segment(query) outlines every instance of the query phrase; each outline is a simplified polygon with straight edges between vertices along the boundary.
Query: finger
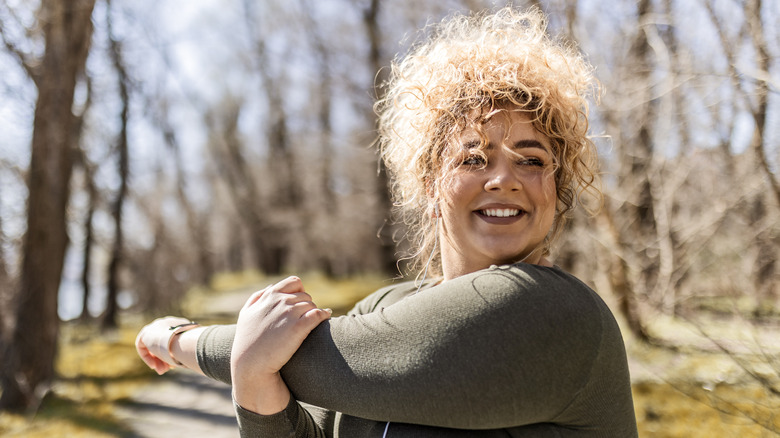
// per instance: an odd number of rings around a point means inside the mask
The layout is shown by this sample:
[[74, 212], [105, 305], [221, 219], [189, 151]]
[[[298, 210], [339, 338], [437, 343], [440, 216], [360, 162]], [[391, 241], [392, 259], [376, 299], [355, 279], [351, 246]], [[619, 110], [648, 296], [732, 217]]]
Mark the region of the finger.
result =
[[140, 351], [143, 346], [142, 337], [146, 328], [147, 327], [143, 327], [139, 332], [135, 340], [135, 346], [140, 355]]
[[292, 318], [303, 318], [306, 313], [313, 310], [317, 309], [317, 307], [314, 303], [306, 301], [302, 301], [293, 304], [290, 306], [288, 315]]
[[305, 326], [310, 330], [317, 326], [324, 321], [329, 319], [332, 315], [332, 309], [326, 309], [314, 308], [304, 313], [301, 317], [301, 319]]
[[158, 365], [154, 368], [155, 372], [159, 375], [163, 375], [164, 374], [168, 371], [172, 369], [172, 367], [168, 364], [162, 361], [159, 361]]
[[135, 345], [137, 352], [144, 363], [151, 368], [155, 368], [154, 362], [156, 358], [150, 351], [143, 340], [148, 325], [141, 330], [137, 336], [135, 341]]
[[156, 359], [149, 351], [149, 350], [144, 347], [138, 349], [138, 353], [140, 357], [145, 364], [151, 368], [155, 368], [155, 359]]
[[300, 278], [296, 276], [290, 276], [274, 285], [273, 289], [278, 292], [286, 293], [290, 293], [305, 292], [304, 289], [303, 284]]
[[268, 291], [272, 286], [270, 285], [260, 290], [253, 293], [247, 300], [242, 308], [242, 309], [245, 308], [249, 307], [260, 299], [266, 291]]
[[166, 372], [171, 369], [170, 365], [151, 354], [148, 349], [144, 348], [139, 350], [139, 354], [143, 362], [150, 368], [154, 370], [160, 375], [164, 374]]
[[303, 302], [308, 302], [314, 305], [312, 297], [308, 293], [304, 292], [296, 292], [298, 293], [285, 294], [281, 297], [281, 301], [288, 305], [292, 305]]

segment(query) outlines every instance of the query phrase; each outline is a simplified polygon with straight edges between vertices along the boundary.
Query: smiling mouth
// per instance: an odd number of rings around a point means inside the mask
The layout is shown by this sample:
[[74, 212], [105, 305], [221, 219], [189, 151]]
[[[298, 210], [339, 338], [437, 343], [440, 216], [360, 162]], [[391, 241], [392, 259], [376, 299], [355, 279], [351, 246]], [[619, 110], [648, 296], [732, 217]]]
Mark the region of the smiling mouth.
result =
[[477, 210], [481, 215], [489, 217], [499, 217], [497, 218], [512, 217], [518, 216], [523, 212], [518, 209], [486, 209], [484, 210]]

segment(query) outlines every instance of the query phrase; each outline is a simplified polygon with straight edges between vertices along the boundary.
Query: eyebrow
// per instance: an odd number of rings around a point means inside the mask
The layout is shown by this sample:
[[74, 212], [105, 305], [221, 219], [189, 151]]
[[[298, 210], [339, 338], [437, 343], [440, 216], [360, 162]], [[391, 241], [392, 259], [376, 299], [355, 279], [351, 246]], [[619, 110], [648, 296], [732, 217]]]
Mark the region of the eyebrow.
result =
[[545, 147], [542, 143], [536, 140], [520, 140], [513, 145], [514, 149], [532, 148], [536, 148], [541, 149], [547, 152], [549, 151], [549, 148]]
[[[543, 151], [549, 152], [549, 149], [540, 142], [536, 140], [530, 139], [523, 139], [525, 140], [520, 140], [514, 143], [513, 149], [535, 148], [545, 150]], [[469, 149], [478, 148], [481, 144], [480, 140], [465, 141], [463, 145], [464, 149]], [[487, 148], [489, 149], [493, 147], [493, 144], [488, 144]]]

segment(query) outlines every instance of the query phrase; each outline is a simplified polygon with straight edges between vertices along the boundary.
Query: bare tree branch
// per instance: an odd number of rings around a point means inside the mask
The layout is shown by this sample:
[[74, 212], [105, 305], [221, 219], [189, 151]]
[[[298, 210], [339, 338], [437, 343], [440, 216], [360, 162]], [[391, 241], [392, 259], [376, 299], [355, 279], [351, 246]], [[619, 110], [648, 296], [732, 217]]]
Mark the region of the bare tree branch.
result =
[[[751, 147], [756, 155], [760, 167], [767, 178], [778, 206], [780, 206], [780, 182], [773, 171], [766, 157], [764, 141], [765, 137], [766, 116], [768, 107], [769, 82], [759, 79], [755, 84], [756, 89], [751, 91], [745, 89], [745, 84], [741, 79], [742, 75], [737, 67], [737, 59], [731, 44], [726, 35], [720, 20], [710, 2], [704, 1], [704, 5], [712, 22], [716, 29], [721, 43], [721, 47], [727, 59], [728, 69], [736, 89], [741, 90], [740, 94], [752, 116], [756, 125], [751, 143]], [[745, 27], [756, 52], [757, 70], [760, 73], [769, 71], [769, 62], [770, 58], [762, 30], [762, 23], [760, 22], [761, 0], [750, 0], [745, 3]], [[755, 102], [750, 99], [751, 95], [755, 96]]]
[[[35, 61], [30, 58], [30, 54], [26, 53], [13, 42], [6, 33], [7, 25], [3, 21], [2, 15], [0, 15], [0, 36], [6, 49], [18, 62], [32, 80], [37, 84], [39, 80], [35, 67]], [[5, 2], [1, 2], [2, 6], [8, 14], [15, 19], [17, 27], [24, 27], [16, 16], [12, 9], [8, 8]], [[27, 34], [31, 34], [30, 30], [25, 28]]]

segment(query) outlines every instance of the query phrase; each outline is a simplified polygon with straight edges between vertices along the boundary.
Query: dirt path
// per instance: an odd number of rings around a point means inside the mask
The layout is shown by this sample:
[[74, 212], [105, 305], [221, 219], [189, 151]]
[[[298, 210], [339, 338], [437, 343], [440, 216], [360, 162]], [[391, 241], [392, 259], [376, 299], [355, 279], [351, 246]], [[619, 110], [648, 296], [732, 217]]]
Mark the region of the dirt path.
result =
[[131, 401], [119, 408], [118, 414], [125, 424], [134, 431], [133, 438], [185, 437], [192, 438], [206, 437], [211, 438], [235, 438], [239, 436], [232, 404], [230, 387], [193, 373], [175, 370], [146, 387], [139, 389]]
[[[118, 416], [133, 432], [128, 438], [147, 438], [176, 437], [199, 438], [237, 438], [239, 435], [233, 407], [230, 387], [226, 385], [186, 370], [173, 370], [165, 375], [154, 379], [151, 384], [139, 389], [130, 400], [118, 409]], [[207, 309], [206, 319], [235, 317], [251, 291], [242, 291], [220, 294], [208, 299], [202, 308]]]

